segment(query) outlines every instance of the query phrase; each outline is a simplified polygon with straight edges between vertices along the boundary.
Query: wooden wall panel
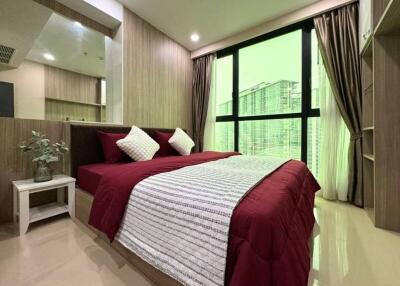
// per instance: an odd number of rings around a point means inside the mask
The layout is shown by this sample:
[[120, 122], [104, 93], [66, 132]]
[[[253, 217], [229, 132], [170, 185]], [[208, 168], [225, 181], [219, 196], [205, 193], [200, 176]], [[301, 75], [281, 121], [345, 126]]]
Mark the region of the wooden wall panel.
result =
[[375, 28], [380, 20], [386, 8], [390, 1], [391, 0], [373, 0], [372, 3], [373, 3], [372, 16], [373, 24], [373, 28]]
[[391, 230], [400, 231], [400, 134], [399, 130], [400, 122], [400, 98], [399, 94], [400, 86], [400, 36], [380, 36], [375, 38], [374, 49], [374, 91], [375, 147], [375, 218], [376, 226]]
[[192, 61], [188, 51], [129, 10], [124, 8], [123, 44], [124, 98], [123, 116], [125, 125], [137, 125], [141, 127], [170, 128], [181, 127], [187, 129], [191, 134], [191, 101]]
[[46, 120], [58, 120], [62, 121], [71, 120], [78, 121], [101, 122], [101, 110], [100, 106], [89, 105], [58, 101], [46, 99], [45, 108], [45, 112]]
[[[69, 125], [62, 122], [22, 119], [0, 118], [0, 129], [2, 133], [0, 137], [0, 215], [0, 223], [12, 221], [12, 205], [13, 207], [11, 181], [19, 179], [32, 178], [32, 165], [29, 157], [18, 149], [17, 145], [25, 140], [30, 138], [32, 129], [46, 134], [52, 141], [58, 141], [63, 140], [69, 143], [69, 132], [67, 127]], [[35, 196], [31, 202], [33, 206], [55, 200], [55, 193], [47, 192], [39, 195]], [[68, 173], [69, 159], [67, 155], [65, 160], [61, 163], [54, 164], [54, 173]]]
[[96, 104], [100, 102], [99, 81], [97, 78], [49, 66], [45, 66], [45, 97], [79, 102]]

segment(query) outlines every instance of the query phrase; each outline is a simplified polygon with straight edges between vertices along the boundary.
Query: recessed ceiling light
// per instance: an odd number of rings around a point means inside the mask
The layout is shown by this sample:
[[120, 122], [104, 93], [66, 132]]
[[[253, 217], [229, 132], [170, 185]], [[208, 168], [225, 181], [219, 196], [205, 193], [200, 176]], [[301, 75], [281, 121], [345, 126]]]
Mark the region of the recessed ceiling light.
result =
[[80, 22], [76, 21], [74, 21], [74, 24], [79, 27], [82, 27], [82, 24]]
[[190, 38], [191, 38], [191, 41], [194, 42], [198, 42], [200, 38], [200, 37], [197, 33], [193, 33]]
[[45, 53], [44, 52], [43, 57], [48, 60], [53, 61], [55, 60], [55, 57], [51, 54], [49, 53]]

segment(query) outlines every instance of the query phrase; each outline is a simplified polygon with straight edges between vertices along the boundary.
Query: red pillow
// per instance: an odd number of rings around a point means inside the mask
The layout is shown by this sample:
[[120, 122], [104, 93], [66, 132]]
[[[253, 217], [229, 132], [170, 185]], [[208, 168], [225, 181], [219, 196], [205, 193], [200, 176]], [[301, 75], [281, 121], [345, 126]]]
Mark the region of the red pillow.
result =
[[104, 158], [106, 163], [111, 163], [122, 162], [133, 161], [117, 146], [116, 141], [117, 141], [126, 137], [127, 135], [128, 134], [120, 133], [106, 133], [101, 131], [97, 131], [97, 134], [101, 142], [103, 151]]
[[154, 131], [153, 135], [153, 139], [160, 145], [160, 148], [156, 154], [156, 155], [161, 157], [166, 156], [178, 156], [179, 154], [176, 150], [172, 148], [168, 141], [168, 140], [172, 137], [173, 133], [167, 133], [159, 131]]

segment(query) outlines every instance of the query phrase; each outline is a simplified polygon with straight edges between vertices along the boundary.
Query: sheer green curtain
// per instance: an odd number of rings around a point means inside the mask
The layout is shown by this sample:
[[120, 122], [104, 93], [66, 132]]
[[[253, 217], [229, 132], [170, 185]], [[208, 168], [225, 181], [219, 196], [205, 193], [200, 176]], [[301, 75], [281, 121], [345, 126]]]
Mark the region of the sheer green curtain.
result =
[[214, 57], [212, 64], [211, 75], [211, 79], [210, 94], [209, 98], [207, 116], [206, 120], [204, 136], [203, 151], [214, 151], [216, 146], [216, 112], [217, 107], [216, 98], [216, 86], [217, 82], [216, 77], [216, 57]]
[[348, 189], [348, 175], [349, 169], [348, 152], [350, 141], [350, 134], [338, 108], [329, 81], [320, 53], [319, 55], [319, 65], [320, 107], [321, 133], [321, 145], [319, 181], [322, 190], [317, 194], [328, 200], [336, 200], [347, 201]]

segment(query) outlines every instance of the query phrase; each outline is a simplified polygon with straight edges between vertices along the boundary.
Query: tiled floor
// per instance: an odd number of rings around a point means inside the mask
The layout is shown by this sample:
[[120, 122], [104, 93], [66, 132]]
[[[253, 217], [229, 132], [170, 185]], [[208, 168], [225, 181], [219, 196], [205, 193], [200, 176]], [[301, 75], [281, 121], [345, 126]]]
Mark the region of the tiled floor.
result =
[[366, 212], [362, 209], [351, 206], [347, 204], [330, 202], [321, 199], [317, 199], [316, 204], [315, 214], [320, 227], [320, 234], [315, 240], [312, 270], [311, 269], [309, 286], [395, 286], [400, 285], [400, 234], [375, 228]]
[[53, 219], [45, 224], [41, 223], [31, 228], [25, 236], [19, 237], [11, 236], [7, 230], [0, 231], [0, 286], [77, 286], [99, 286], [103, 285], [114, 286], [126, 285], [135, 286], [148, 286], [152, 285], [139, 271], [132, 267], [117, 253], [101, 240], [78, 224], [77, 224], [65, 216]]
[[[99, 285], [126, 285], [145, 286], [152, 285], [142, 274], [133, 267], [127, 264], [125, 260], [90, 232], [66, 217], [62, 217], [34, 225], [25, 236], [18, 237], [12, 234], [10, 228], [2, 227], [0, 231], [0, 286], [35, 285], [51, 286], [74, 285], [80, 286]], [[374, 228], [365, 211], [346, 204], [327, 202], [317, 198], [315, 213], [320, 226], [320, 234], [315, 240], [312, 270], [310, 274], [310, 286], [393, 286], [400, 285], [400, 234], [389, 232]]]

